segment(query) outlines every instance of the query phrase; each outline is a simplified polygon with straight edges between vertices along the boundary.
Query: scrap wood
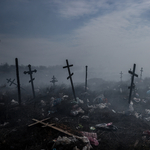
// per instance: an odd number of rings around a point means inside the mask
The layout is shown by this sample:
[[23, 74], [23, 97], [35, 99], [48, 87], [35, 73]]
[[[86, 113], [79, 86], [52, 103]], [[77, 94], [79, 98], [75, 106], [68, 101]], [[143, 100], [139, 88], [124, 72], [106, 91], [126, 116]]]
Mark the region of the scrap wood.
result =
[[[37, 121], [34, 123], [27, 126], [29, 127], [35, 125], [41, 122], [39, 121]], [[46, 118], [40, 121], [44, 121], [45, 121], [50, 119], [51, 118]]]
[[43, 127], [47, 127], [47, 125], [52, 125], [52, 126], [56, 124], [54, 123], [50, 124], [46, 123], [46, 125], [41, 126]]
[[[70, 133], [69, 132], [65, 131], [57, 127], [54, 126], [52, 126], [52, 124], [44, 123], [44, 122], [42, 122], [42, 120], [40, 121], [36, 119], [31, 119], [37, 122], [36, 123], [40, 123], [46, 126], [50, 127], [56, 130], [59, 131], [68, 135], [70, 136], [73, 136], [79, 139], [81, 139], [81, 137], [75, 135]], [[35, 124], [35, 123], [34, 123]]]

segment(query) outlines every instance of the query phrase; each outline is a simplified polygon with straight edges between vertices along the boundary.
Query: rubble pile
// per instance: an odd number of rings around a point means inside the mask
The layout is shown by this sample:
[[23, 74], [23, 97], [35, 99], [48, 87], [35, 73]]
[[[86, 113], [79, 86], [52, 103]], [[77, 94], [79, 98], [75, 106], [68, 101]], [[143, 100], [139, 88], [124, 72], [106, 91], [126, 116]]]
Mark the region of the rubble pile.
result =
[[89, 149], [97, 150], [101, 149], [106, 150], [106, 149], [115, 150], [117, 149], [122, 150], [150, 149], [150, 101], [146, 90], [144, 95], [137, 91], [132, 96], [132, 100], [130, 104], [128, 104], [128, 93], [121, 86], [109, 87], [109, 85], [105, 85], [105, 90], [89, 91], [85, 94], [84, 89], [80, 88], [80, 92], [76, 87], [77, 98], [74, 100], [70, 90], [58, 87], [52, 91], [49, 89], [45, 92], [38, 91], [39, 94], [36, 93], [36, 99], [31, 99], [24, 94], [22, 100], [22, 104], [20, 107], [16, 98], [17, 93], [11, 91], [7, 92], [1, 92], [0, 97], [0, 149], [29, 150], [91, 150]]

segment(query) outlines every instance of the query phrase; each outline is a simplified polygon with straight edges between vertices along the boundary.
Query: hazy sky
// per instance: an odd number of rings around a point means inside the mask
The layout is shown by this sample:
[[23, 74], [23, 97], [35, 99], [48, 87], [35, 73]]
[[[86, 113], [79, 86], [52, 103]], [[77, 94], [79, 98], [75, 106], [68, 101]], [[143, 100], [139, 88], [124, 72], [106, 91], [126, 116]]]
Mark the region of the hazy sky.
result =
[[118, 74], [122, 71], [127, 73], [130, 68], [132, 68], [135, 62], [137, 65], [137, 72], [139, 75], [141, 67], [145, 68], [143, 73], [150, 77], [150, 0], [0, 0], [0, 63], [8, 62], [10, 64], [15, 64], [15, 58], [19, 58], [19, 63], [25, 65], [31, 64], [32, 65], [44, 65], [48, 66], [55, 65], [66, 65], [66, 59], [68, 59], [71, 64], [84, 66], [87, 65], [91, 67], [96, 67], [99, 71], [103, 70]]

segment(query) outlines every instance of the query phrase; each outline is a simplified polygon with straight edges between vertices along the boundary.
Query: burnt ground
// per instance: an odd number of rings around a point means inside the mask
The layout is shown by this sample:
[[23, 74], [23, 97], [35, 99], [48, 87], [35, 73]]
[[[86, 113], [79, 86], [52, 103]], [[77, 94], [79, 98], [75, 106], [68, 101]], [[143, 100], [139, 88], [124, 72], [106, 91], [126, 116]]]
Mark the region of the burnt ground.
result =
[[[72, 150], [76, 146], [81, 150], [86, 144], [82, 140], [78, 140], [70, 144], [58, 145], [55, 144], [55, 140], [60, 136], [69, 136], [61, 132], [56, 130], [49, 127], [43, 127], [43, 125], [39, 124], [34, 125], [30, 127], [27, 126], [34, 123], [33, 118], [40, 120], [50, 117], [46, 122], [50, 124], [54, 122], [54, 126], [64, 130], [68, 132], [82, 137], [81, 131], [92, 133], [91, 132], [97, 133], [98, 146], [92, 145], [91, 149], [98, 150], [100, 149], [105, 150], [129, 150], [150, 149], [150, 143], [148, 135], [143, 136], [143, 132], [150, 129], [150, 123], [143, 118], [146, 117], [145, 109], [150, 107], [150, 103], [147, 99], [146, 103], [133, 103], [134, 111], [131, 113], [125, 113], [128, 108], [127, 99], [125, 98], [125, 94], [121, 94], [115, 93], [114, 95], [110, 94], [107, 94], [107, 107], [102, 109], [98, 108], [90, 109], [92, 108], [87, 107], [95, 104], [92, 97], [96, 96], [96, 94], [91, 92], [89, 98], [89, 103], [84, 99], [84, 103], [73, 103], [72, 98], [66, 91], [62, 91], [70, 96], [58, 104], [52, 107], [52, 103], [51, 97], [55, 97], [59, 95], [57, 90], [58, 93], [54, 95], [50, 93], [44, 95], [38, 94], [35, 100], [33, 100], [25, 96], [23, 98], [23, 102], [21, 106], [10, 102], [18, 94], [11, 92], [9, 92], [1, 95], [0, 102], [0, 149], [3, 150], [42, 150]], [[95, 128], [95, 130], [91, 130], [90, 127], [95, 127], [96, 124], [107, 123], [111, 123], [118, 128], [116, 130]], [[70, 113], [74, 106], [75, 105], [82, 108], [84, 112], [73, 116]], [[142, 114], [142, 118], [135, 118], [135, 112]], [[90, 117], [88, 118], [82, 118], [83, 115]], [[42, 99], [45, 103], [41, 103]], [[36, 101], [36, 104], [33, 102]]]

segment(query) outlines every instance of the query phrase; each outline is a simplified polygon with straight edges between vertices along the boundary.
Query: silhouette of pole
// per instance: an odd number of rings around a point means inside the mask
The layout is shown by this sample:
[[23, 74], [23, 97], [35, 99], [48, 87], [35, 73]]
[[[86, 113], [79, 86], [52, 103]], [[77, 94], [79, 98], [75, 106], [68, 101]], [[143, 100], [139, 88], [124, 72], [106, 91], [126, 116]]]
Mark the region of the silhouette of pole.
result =
[[123, 76], [122, 70], [120, 74], [121, 75], [120, 78], [122, 83], [122, 74]]
[[52, 81], [49, 81], [53, 83], [53, 86], [55, 86], [55, 82], [59, 82], [58, 81], [55, 77], [56, 76], [53, 76]]
[[140, 79], [142, 79], [142, 75], [143, 69], [144, 68], [141, 68], [140, 72], [141, 70]]
[[31, 65], [29, 63], [28, 68], [29, 66], [29, 71], [24, 71], [24, 74], [28, 73], [30, 75], [30, 79], [29, 84], [31, 81], [32, 90], [33, 94], [33, 98], [35, 98], [35, 94], [33, 80], [36, 79], [32, 77], [33, 72], [35, 72], [36, 74], [37, 70], [33, 70], [32, 72], [31, 67]]
[[85, 93], [87, 90], [87, 72], [88, 66], [86, 66], [85, 69], [86, 69], [85, 80]]
[[[16, 69], [17, 83], [18, 93], [19, 105], [21, 105], [21, 95], [20, 84], [19, 73], [18, 60], [16, 57], [15, 61], [16, 65]], [[13, 81], [14, 81], [14, 80], [13, 79]]]
[[134, 64], [133, 69], [133, 71], [131, 71], [131, 69], [127, 72], [130, 73], [132, 75], [131, 80], [131, 86], [128, 88], [130, 88], [129, 99], [129, 105], [131, 100], [132, 91], [134, 84], [134, 76], [138, 77], [137, 73], [136, 75], [135, 72], [136, 64]]
[[66, 61], [67, 66], [62, 67], [64, 68], [68, 68], [69, 77], [68, 75], [67, 79], [71, 78], [70, 79], [71, 85], [72, 85], [72, 89], [75, 100], [76, 101], [77, 101], [76, 98], [75, 92], [72, 79], [73, 72], [71, 75], [70, 68], [71, 67], [74, 65], [69, 65], [67, 58]]

